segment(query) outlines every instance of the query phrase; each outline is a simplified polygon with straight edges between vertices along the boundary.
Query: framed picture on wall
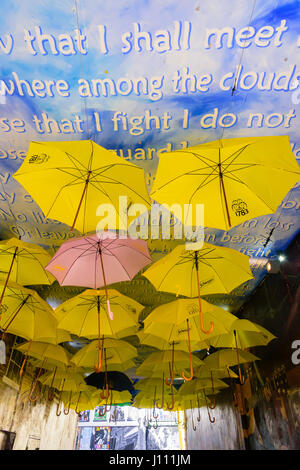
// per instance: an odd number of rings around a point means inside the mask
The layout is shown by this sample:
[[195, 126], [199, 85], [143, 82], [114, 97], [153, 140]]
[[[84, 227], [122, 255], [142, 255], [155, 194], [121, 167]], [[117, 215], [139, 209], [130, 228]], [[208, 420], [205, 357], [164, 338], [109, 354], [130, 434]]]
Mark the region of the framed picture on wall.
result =
[[110, 442], [110, 434], [111, 430], [110, 427], [96, 427], [95, 429], [93, 450], [109, 450]]

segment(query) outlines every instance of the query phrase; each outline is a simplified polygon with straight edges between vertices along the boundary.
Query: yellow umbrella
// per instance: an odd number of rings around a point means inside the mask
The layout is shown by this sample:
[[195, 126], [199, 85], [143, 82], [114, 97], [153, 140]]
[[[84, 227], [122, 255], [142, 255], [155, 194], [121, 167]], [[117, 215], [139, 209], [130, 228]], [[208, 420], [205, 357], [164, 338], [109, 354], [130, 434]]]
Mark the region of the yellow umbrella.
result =
[[211, 339], [210, 344], [216, 348], [222, 348], [227, 347], [236, 349], [239, 374], [241, 384], [243, 384], [245, 380], [241, 372], [238, 349], [246, 349], [255, 346], [266, 346], [271, 340], [275, 339], [275, 336], [271, 334], [268, 330], [246, 319], [238, 319], [231, 325], [230, 330], [227, 334], [222, 334]]
[[0, 280], [6, 280], [0, 298], [0, 305], [1, 305], [5, 292], [8, 281], [12, 281], [22, 285], [47, 284], [52, 284], [55, 280], [54, 276], [46, 271], [44, 268], [52, 258], [44, 249], [37, 245], [25, 242], [14, 237], [0, 242], [0, 261], [1, 265]]
[[99, 373], [102, 368], [102, 357], [101, 350], [102, 348], [100, 339], [102, 335], [119, 338], [127, 336], [138, 330], [136, 317], [144, 307], [132, 299], [121, 294], [117, 291], [112, 289], [108, 290], [110, 300], [110, 304], [113, 308], [115, 318], [111, 320], [108, 310], [105, 290], [96, 290], [88, 289], [82, 293], [68, 300], [59, 306], [56, 310], [56, 314], [59, 319], [58, 327], [66, 330], [78, 336], [89, 338], [93, 338], [98, 337], [98, 363], [96, 368]]
[[237, 347], [240, 349], [245, 349], [256, 346], [267, 346], [269, 342], [276, 338], [273, 334], [266, 329], [262, 327], [262, 326], [248, 320], [242, 319], [238, 319], [232, 324], [230, 328], [230, 332], [222, 335], [215, 336], [209, 340], [210, 345], [216, 348], [233, 348]]
[[69, 355], [65, 349], [61, 346], [48, 343], [40, 342], [36, 341], [32, 341], [29, 350], [29, 343], [27, 342], [15, 347], [15, 349], [27, 355], [43, 361], [43, 368], [45, 368], [46, 362], [53, 366], [62, 367], [68, 365], [69, 361]]
[[[209, 349], [209, 344], [204, 341], [194, 340], [190, 340], [190, 346], [187, 338], [183, 338], [175, 340], [174, 341], [151, 334], [143, 330], [140, 330], [137, 334], [141, 344], [151, 346], [156, 348], [160, 350], [168, 350], [172, 348], [174, 342], [174, 349], [177, 350], [187, 351], [191, 346], [191, 351], [194, 351], [202, 349]], [[153, 325], [152, 329], [149, 325], [147, 331], [150, 327], [153, 333], [157, 333], [159, 328], [164, 328], [165, 326], [162, 322], [158, 324], [158, 328]]]
[[236, 350], [228, 349], [223, 349], [218, 351], [207, 356], [203, 361], [205, 366], [212, 370], [217, 369], [221, 369], [225, 367], [233, 366], [238, 364], [238, 362], [241, 363], [253, 362], [260, 359], [259, 358], [247, 351], [242, 350], [237, 348], [239, 359], [237, 357]]
[[203, 308], [201, 299], [201, 295], [224, 293], [228, 294], [235, 288], [241, 284], [253, 278], [249, 263], [249, 257], [237, 251], [227, 248], [204, 243], [202, 248], [198, 250], [186, 250], [185, 245], [179, 245], [170, 253], [155, 263], [147, 270], [142, 274], [155, 286], [156, 290], [172, 292], [190, 297], [198, 297], [201, 330], [207, 334], [212, 333], [215, 324], [212, 321], [208, 330], [204, 329], [203, 316]]
[[[160, 154], [159, 164], [151, 195], [154, 200], [164, 205], [171, 206], [176, 203], [182, 209], [174, 214], [188, 225], [197, 225], [196, 212], [191, 209], [197, 204], [204, 204], [204, 225], [225, 230], [240, 224], [249, 219], [275, 212], [281, 201], [292, 188], [300, 179], [300, 170], [290, 145], [288, 136], [273, 136], [269, 137], [252, 137], [223, 139], [180, 150]], [[184, 211], [184, 204], [190, 204], [189, 210]]]
[[[56, 343], [57, 335], [56, 331], [57, 325], [57, 321], [49, 304], [45, 301], [33, 290], [25, 288], [13, 282], [9, 282], [6, 286], [5, 291], [0, 309], [0, 327], [3, 331], [2, 336], [7, 332], [23, 338], [29, 340], [48, 342]], [[0, 293], [2, 293], [5, 286], [5, 281], [0, 281]]]
[[[164, 350], [166, 351], [157, 352], [150, 354], [136, 370], [136, 374], [140, 376], [144, 377], [150, 374], [154, 376], [157, 374], [164, 374], [166, 378], [166, 384], [168, 385], [172, 385], [174, 379], [179, 372], [183, 368], [188, 368], [192, 361], [198, 367], [204, 363], [196, 356], [188, 353], [184, 351], [176, 350]], [[168, 376], [170, 379], [170, 381], [167, 380]]]
[[[105, 204], [112, 206], [116, 213], [116, 220], [110, 220], [111, 224], [110, 229], [127, 229], [128, 224], [125, 212], [133, 203], [143, 204], [146, 211], [151, 206], [145, 183], [144, 170], [118, 156], [114, 152], [107, 150], [90, 140], [83, 140], [79, 141], [49, 142], [31, 142], [27, 155], [21, 166], [13, 176], [23, 186], [40, 206], [46, 216], [67, 224], [83, 233], [94, 231], [99, 221], [97, 213], [98, 207]], [[120, 195], [127, 198], [124, 209], [119, 209]]]
[[[153, 311], [144, 321], [144, 334], [160, 336], [170, 343], [174, 340], [174, 350], [177, 342], [181, 343], [183, 338], [187, 335], [188, 345], [188, 349], [190, 356], [190, 374], [189, 381], [193, 376], [193, 365], [191, 353], [192, 345], [198, 349], [203, 349], [207, 348], [207, 339], [215, 335], [225, 334], [230, 331], [230, 327], [237, 318], [235, 316], [221, 308], [204, 301], [201, 302], [203, 310], [206, 314], [207, 320], [214, 324], [213, 332], [202, 331], [198, 321], [199, 309], [198, 299], [180, 299], [160, 306]], [[188, 380], [185, 374], [183, 379]], [[140, 340], [143, 341], [143, 336]]]
[[[107, 370], [126, 370], [135, 365], [132, 359], [137, 357], [137, 349], [127, 342], [118, 339], [102, 337], [102, 349], [106, 349]], [[84, 347], [73, 356], [70, 362], [80, 367], [94, 367], [95, 363], [97, 363], [98, 355], [98, 341], [96, 340], [89, 343], [88, 345]]]
[[[66, 393], [66, 392], [62, 394], [62, 401], [66, 404], [68, 404], [68, 408], [73, 409], [78, 414], [83, 411], [88, 410], [93, 410], [99, 403], [99, 399], [96, 395], [89, 392], [80, 391], [72, 394], [70, 401], [70, 394]], [[64, 414], [68, 414], [68, 412], [64, 410]]]

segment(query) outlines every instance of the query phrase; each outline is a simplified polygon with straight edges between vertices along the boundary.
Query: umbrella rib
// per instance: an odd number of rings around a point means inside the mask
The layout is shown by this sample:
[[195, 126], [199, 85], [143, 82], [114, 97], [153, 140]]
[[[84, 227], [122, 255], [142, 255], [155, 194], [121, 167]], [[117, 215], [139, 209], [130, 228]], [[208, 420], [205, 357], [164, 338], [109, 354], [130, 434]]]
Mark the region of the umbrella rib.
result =
[[80, 178], [78, 178], [73, 181], [64, 185], [60, 188], [51, 205], [47, 213], [46, 215], [45, 213], [46, 218], [47, 218], [49, 214], [56, 202], [62, 191], [68, 186], [69, 186], [77, 181]]
[[[105, 179], [111, 180], [110, 182], [123, 186], [128, 189], [133, 193], [142, 199], [149, 205], [149, 203], [145, 198], [132, 188], [123, 182], [118, 181], [113, 178], [103, 175]], [[110, 181], [106, 182], [103, 184], [108, 184], [109, 182]]]
[[117, 257], [118, 256], [114, 255], [106, 246], [107, 252], [108, 250], [110, 254], [116, 259], [117, 259], [117, 260], [126, 273], [128, 277], [128, 280], [131, 280], [130, 276], [126, 269]]
[[66, 274], [65, 275], [62, 280], [63, 283], [66, 277], [69, 273], [69, 272], [73, 267], [74, 265], [78, 260], [83, 255], [91, 248], [89, 247], [88, 249], [84, 251], [79, 255], [77, 257], [71, 264], [67, 270]]
[[229, 159], [233, 157], [234, 157], [232, 161], [228, 165], [227, 163], [227, 167], [231, 165], [241, 154], [250, 144], [246, 144], [245, 146], [237, 150], [233, 153], [225, 158], [222, 163], [223, 164]]
[[[247, 187], [258, 199], [262, 201], [265, 205], [266, 206], [273, 211], [273, 208], [269, 206], [269, 204], [260, 196], [246, 183], [241, 180], [240, 179], [239, 177], [235, 175], [235, 179], [236, 177], [238, 181], [239, 182]], [[230, 179], [231, 178], [225, 175], [226, 177]]]
[[64, 152], [65, 154], [69, 159], [74, 166], [80, 171], [80, 168], [75, 164], [73, 160], [74, 160], [81, 166], [86, 170], [88, 169], [83, 165], [83, 163], [82, 162], [72, 155], [67, 152]]

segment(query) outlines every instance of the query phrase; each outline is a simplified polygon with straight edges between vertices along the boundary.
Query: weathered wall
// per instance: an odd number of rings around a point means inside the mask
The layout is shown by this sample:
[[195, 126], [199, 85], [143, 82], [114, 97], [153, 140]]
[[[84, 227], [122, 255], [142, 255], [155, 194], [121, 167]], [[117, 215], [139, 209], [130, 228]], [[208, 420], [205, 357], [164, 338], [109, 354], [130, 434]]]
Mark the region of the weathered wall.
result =
[[[19, 391], [3, 382], [2, 375], [0, 369], [0, 431], [8, 431], [16, 433], [13, 450], [21, 450], [38, 448], [42, 450], [71, 450], [75, 448], [75, 443], [78, 418], [76, 413], [71, 409], [67, 416], [62, 412], [58, 418], [56, 415], [57, 401], [47, 402], [45, 390], [41, 390], [40, 396], [36, 402], [32, 403], [27, 399], [29, 388], [31, 384], [31, 376], [26, 375], [23, 380]], [[0, 450], [2, 446], [4, 434], [0, 432]]]
[[[198, 414], [198, 409], [187, 410], [185, 414], [186, 420], [186, 442], [188, 450], [229, 450], [244, 449], [244, 444], [242, 424], [240, 415], [237, 409], [232, 404], [226, 402], [217, 404], [215, 410], [209, 410], [210, 414], [211, 420], [215, 419], [215, 423], [211, 423], [208, 415], [208, 411], [206, 407], [201, 407]], [[200, 414], [200, 422], [197, 420]], [[193, 429], [193, 423], [195, 429]]]

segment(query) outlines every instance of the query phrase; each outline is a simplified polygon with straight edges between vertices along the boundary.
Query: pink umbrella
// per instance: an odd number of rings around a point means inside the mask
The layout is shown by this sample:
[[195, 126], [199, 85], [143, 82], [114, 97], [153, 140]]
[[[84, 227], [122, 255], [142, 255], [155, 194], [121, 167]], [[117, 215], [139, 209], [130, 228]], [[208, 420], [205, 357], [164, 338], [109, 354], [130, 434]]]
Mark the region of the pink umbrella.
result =
[[126, 238], [110, 232], [104, 232], [94, 235], [75, 238], [64, 243], [58, 250], [45, 269], [54, 275], [58, 281], [60, 285], [67, 285], [89, 287], [95, 289], [104, 286], [109, 314], [112, 319], [107, 290], [107, 285], [118, 282], [130, 280], [143, 268], [152, 262], [146, 241], [127, 237]]

